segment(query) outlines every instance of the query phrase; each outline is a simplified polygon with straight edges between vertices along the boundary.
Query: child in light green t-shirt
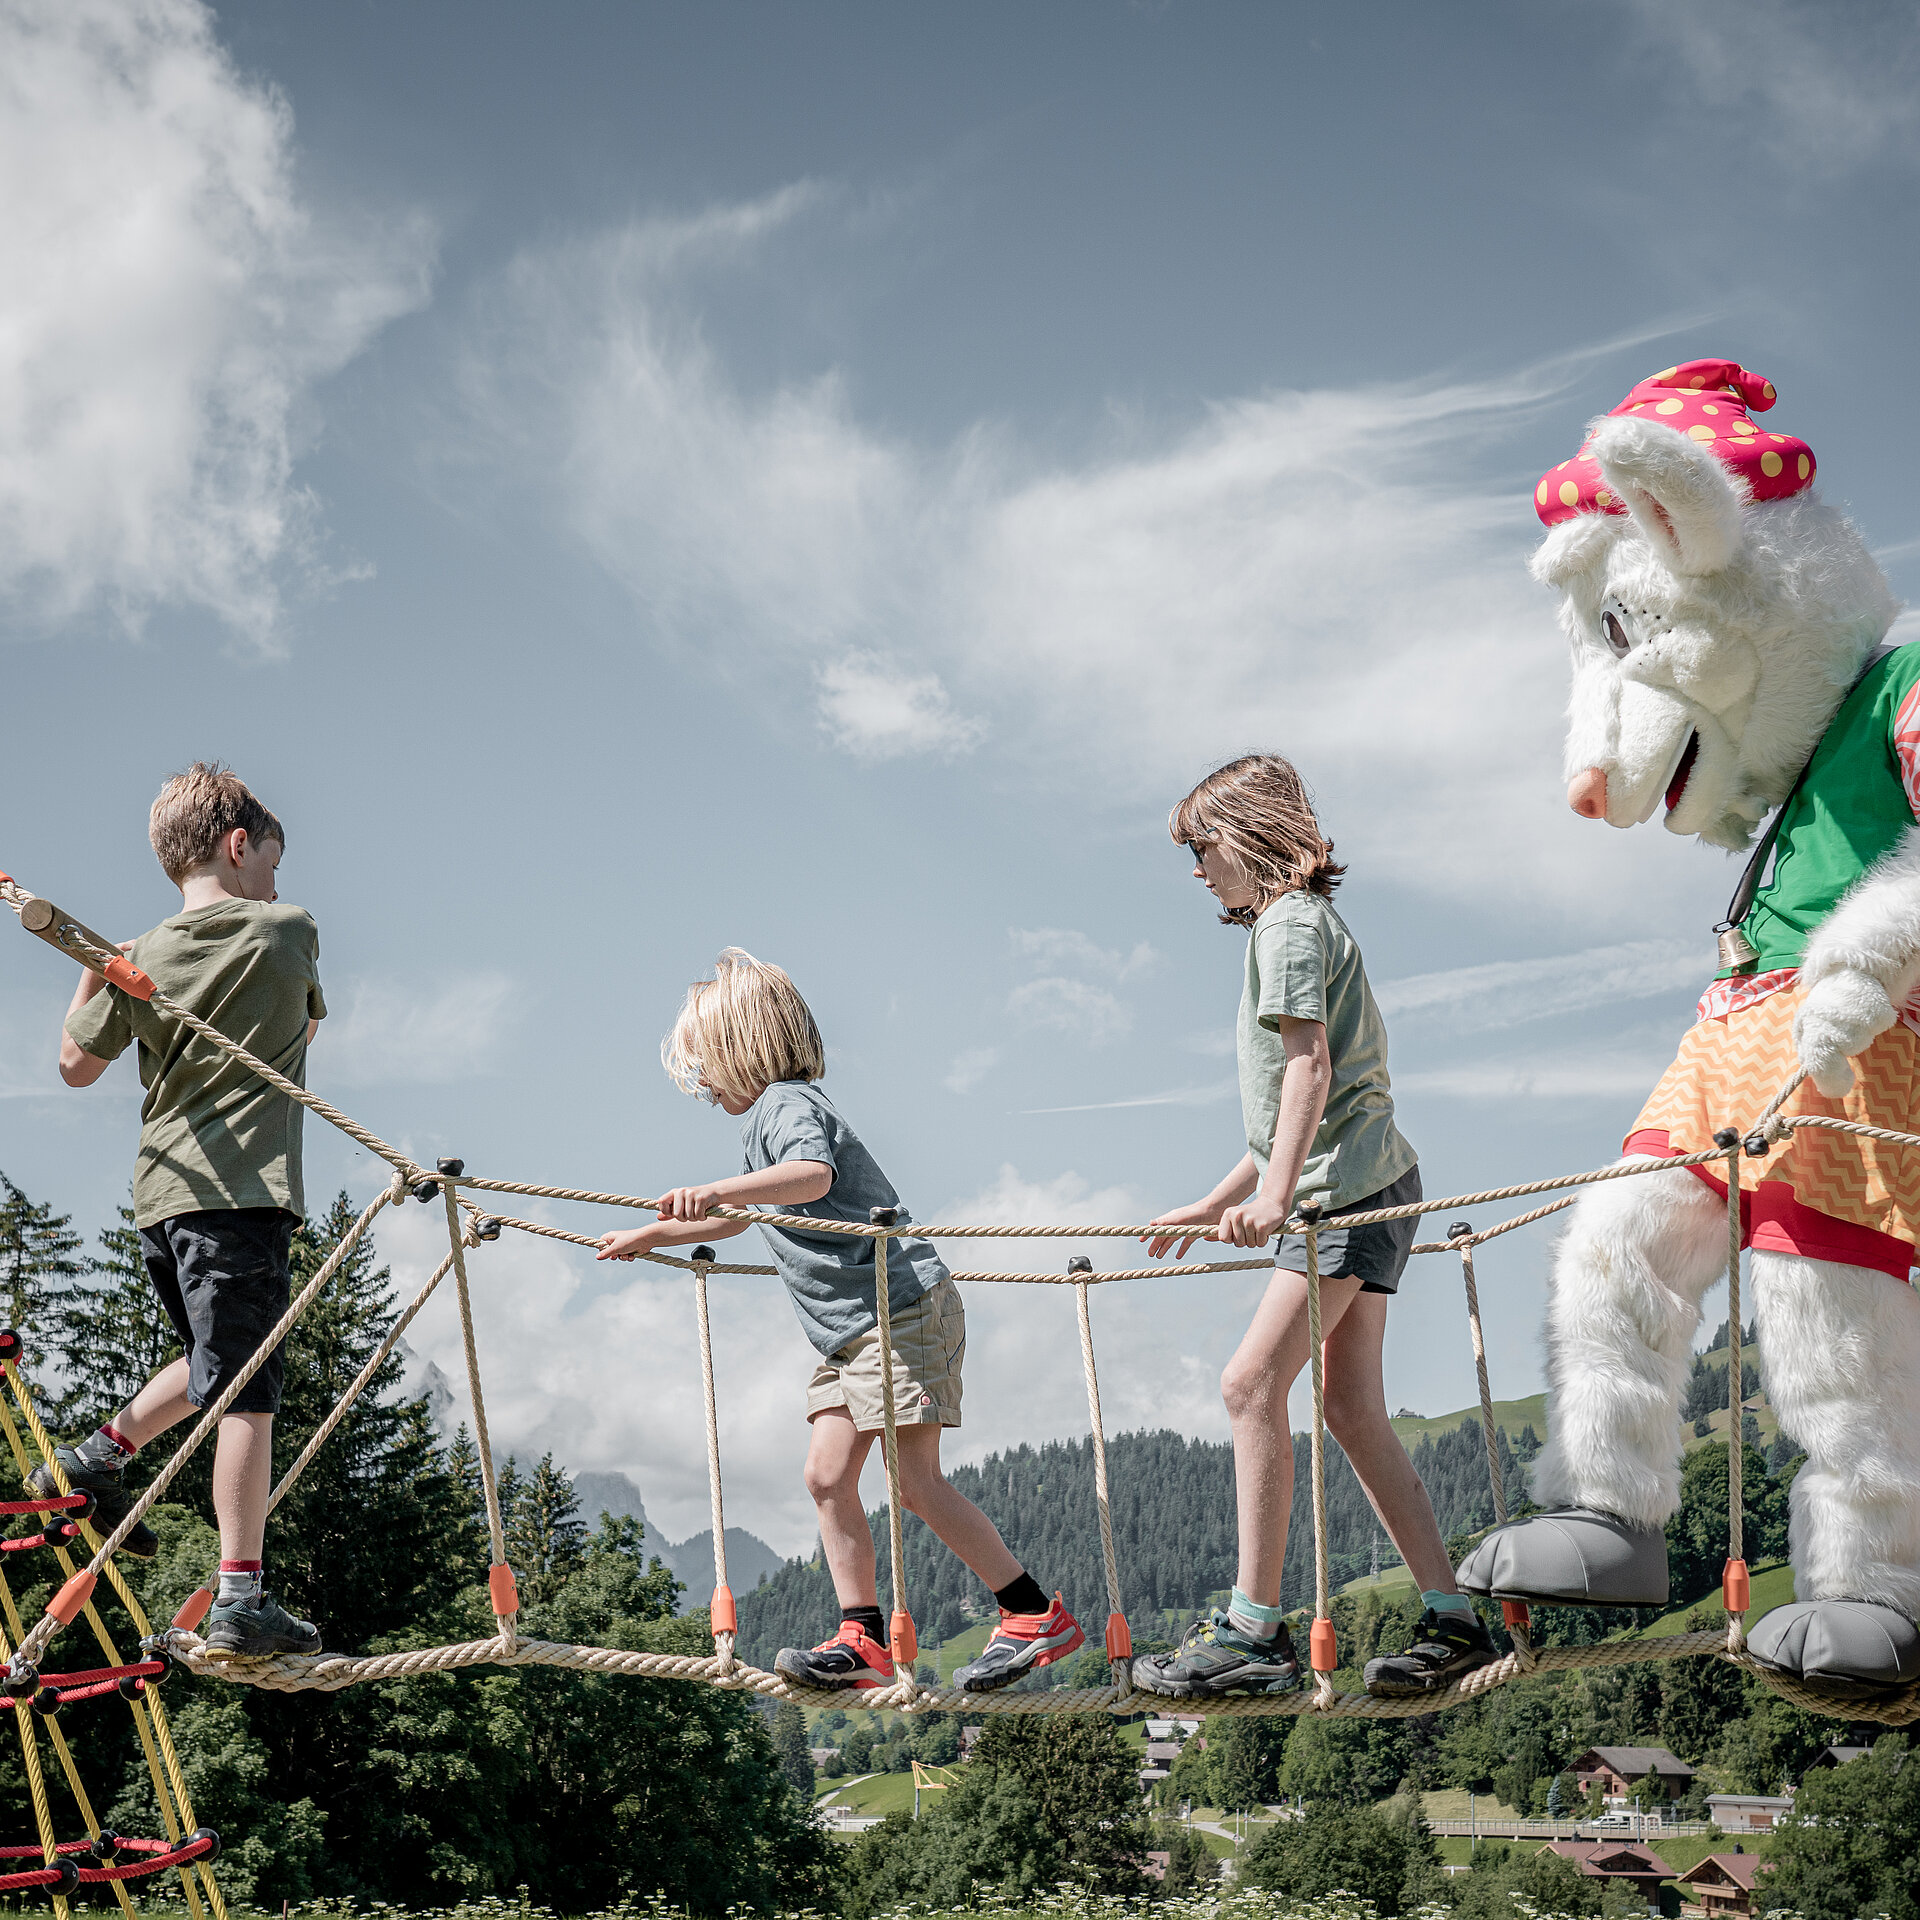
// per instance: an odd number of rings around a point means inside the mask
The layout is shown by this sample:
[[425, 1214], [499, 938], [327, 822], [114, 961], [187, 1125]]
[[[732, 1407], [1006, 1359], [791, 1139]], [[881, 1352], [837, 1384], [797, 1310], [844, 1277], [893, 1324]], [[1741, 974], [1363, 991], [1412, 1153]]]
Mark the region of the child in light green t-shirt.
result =
[[1154, 1259], [1205, 1236], [1238, 1247], [1262, 1247], [1279, 1234], [1275, 1273], [1221, 1382], [1234, 1435], [1240, 1559], [1229, 1606], [1199, 1619], [1176, 1651], [1135, 1661], [1134, 1685], [1175, 1698], [1283, 1692], [1298, 1684], [1301, 1672], [1279, 1604], [1294, 1475], [1287, 1395], [1309, 1354], [1304, 1237], [1281, 1232], [1297, 1205], [1317, 1204], [1327, 1422], [1422, 1590], [1425, 1610], [1408, 1650], [1368, 1663], [1369, 1690], [1397, 1696], [1433, 1692], [1497, 1656], [1490, 1637], [1457, 1587], [1428, 1496], [1388, 1420], [1380, 1362], [1387, 1310], [1414, 1241], [1417, 1216], [1341, 1227], [1341, 1217], [1410, 1205], [1421, 1199], [1416, 1153], [1397, 1129], [1387, 1069], [1387, 1037], [1355, 940], [1329, 899], [1341, 875], [1293, 766], [1277, 755], [1251, 755], [1219, 768], [1174, 809], [1169, 828], [1221, 909], [1220, 919], [1250, 933], [1236, 1039], [1247, 1152], [1205, 1199], [1160, 1215], [1148, 1249]]

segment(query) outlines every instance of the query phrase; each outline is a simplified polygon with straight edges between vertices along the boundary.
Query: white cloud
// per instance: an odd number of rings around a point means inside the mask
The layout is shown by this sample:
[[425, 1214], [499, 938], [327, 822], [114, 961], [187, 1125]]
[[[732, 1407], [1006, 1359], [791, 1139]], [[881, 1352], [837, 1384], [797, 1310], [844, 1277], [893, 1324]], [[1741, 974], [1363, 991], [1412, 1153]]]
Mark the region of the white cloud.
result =
[[818, 709], [823, 728], [835, 744], [859, 759], [895, 759], [911, 753], [932, 753], [945, 758], [970, 750], [981, 738], [981, 724], [955, 713], [938, 675], [903, 673], [876, 654], [856, 651], [817, 669]]
[[1382, 983], [1375, 990], [1382, 1015], [1397, 1022], [1424, 1015], [1443, 1021], [1449, 1031], [1461, 1034], [1507, 1028], [1540, 1018], [1578, 1014], [1594, 1007], [1656, 997], [1684, 988], [1702, 988], [1715, 970], [1715, 954], [1706, 941], [1634, 941], [1602, 948], [1523, 961], [1493, 963], [1408, 977]]
[[1132, 1028], [1132, 1011], [1112, 992], [1082, 980], [1061, 976], [1044, 976], [1015, 986], [1006, 1002], [1008, 1015], [1020, 1026], [1058, 1031], [1098, 1046], [1124, 1035]]
[[[831, 213], [828, 195], [796, 189], [684, 222], [651, 221], [519, 258], [487, 300], [466, 365], [471, 431], [505, 468], [538, 476], [579, 539], [650, 615], [658, 635], [702, 653], [735, 697], [790, 703], [805, 690], [829, 695], [828, 737], [852, 752], [884, 751], [960, 723], [1039, 777], [1127, 806], [1178, 793], [1206, 764], [1253, 744], [1297, 750], [1343, 853], [1384, 878], [1576, 909], [1630, 867], [1646, 900], [1645, 843], [1619, 847], [1559, 815], [1564, 658], [1548, 598], [1527, 581], [1523, 560], [1537, 533], [1527, 496], [1491, 445], [1552, 393], [1562, 370], [1517, 369], [1479, 383], [1432, 381], [1231, 398], [1164, 433], [1125, 430], [1071, 462], [1043, 460], [985, 421], [941, 447], [918, 447], [858, 418], [844, 382], [831, 370], [752, 392], [723, 364], [697, 319], [701, 300], [799, 223]], [[887, 690], [869, 697], [867, 659]], [[1567, 403], [1569, 450], [1580, 406]]]
[[1447, 1097], [1467, 1101], [1548, 1100], [1561, 1101], [1642, 1099], [1655, 1086], [1673, 1056], [1670, 1048], [1627, 1054], [1592, 1051], [1565, 1052], [1544, 1058], [1531, 1056], [1513, 1061], [1470, 1062], [1458, 1066], [1393, 1075], [1395, 1091], [1403, 1096], [1417, 1094]]
[[1001, 1051], [995, 1046], [968, 1048], [956, 1055], [943, 1083], [950, 1092], [962, 1095], [969, 1093], [981, 1082], [999, 1061]]
[[1153, 1093], [1071, 1105], [1025, 1109], [1026, 1114], [1052, 1114], [1114, 1110], [1128, 1108], [1160, 1106], [1192, 1107], [1215, 1104], [1238, 1094], [1238, 1080], [1232, 1077], [1223, 1080]]
[[1737, 117], [1732, 126], [1750, 135], [1752, 148], [1791, 168], [1842, 169], [1885, 157], [1911, 163], [1920, 103], [1912, 82], [1920, 41], [1912, 8], [1842, 8], [1784, 0], [1692, 0], [1678, 7], [1669, 0], [1632, 0], [1643, 36], [1663, 52], [1677, 55], [1700, 100]]
[[291, 112], [278, 92], [242, 77], [216, 39], [213, 13], [197, 0], [7, 0], [0, 7], [0, 605], [43, 624], [102, 607], [130, 628], [161, 603], [203, 608], [261, 645], [272, 644], [288, 573], [320, 579], [315, 502], [293, 479], [297, 419], [314, 384], [350, 360], [388, 321], [424, 300], [430, 239], [417, 224], [330, 229], [295, 191]]
[[451, 976], [424, 988], [410, 988], [390, 981], [361, 978], [347, 981], [333, 993], [332, 1009], [316, 1038], [311, 1069], [337, 1085], [439, 1084], [487, 1072], [512, 1019], [513, 981], [497, 971]]
[[1054, 969], [1074, 968], [1084, 972], [1100, 973], [1119, 981], [1150, 973], [1157, 966], [1161, 957], [1148, 942], [1139, 942], [1128, 952], [1101, 947], [1081, 931], [1055, 928], [1009, 929], [1015, 955]]

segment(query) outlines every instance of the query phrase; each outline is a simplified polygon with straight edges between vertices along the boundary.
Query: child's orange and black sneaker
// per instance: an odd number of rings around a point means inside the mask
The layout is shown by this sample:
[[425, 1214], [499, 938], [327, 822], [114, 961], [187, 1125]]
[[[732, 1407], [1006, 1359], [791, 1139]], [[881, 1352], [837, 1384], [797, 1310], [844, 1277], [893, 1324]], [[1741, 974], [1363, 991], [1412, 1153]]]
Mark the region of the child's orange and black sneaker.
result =
[[870, 1689], [890, 1685], [894, 1678], [894, 1663], [887, 1649], [861, 1619], [844, 1617], [836, 1636], [814, 1649], [782, 1649], [775, 1658], [775, 1671], [798, 1685], [822, 1689]]
[[999, 1689], [1079, 1648], [1085, 1642], [1082, 1630], [1057, 1593], [1043, 1611], [1012, 1611], [1003, 1607], [999, 1623], [978, 1659], [956, 1670], [954, 1684], [965, 1691], [982, 1692]]

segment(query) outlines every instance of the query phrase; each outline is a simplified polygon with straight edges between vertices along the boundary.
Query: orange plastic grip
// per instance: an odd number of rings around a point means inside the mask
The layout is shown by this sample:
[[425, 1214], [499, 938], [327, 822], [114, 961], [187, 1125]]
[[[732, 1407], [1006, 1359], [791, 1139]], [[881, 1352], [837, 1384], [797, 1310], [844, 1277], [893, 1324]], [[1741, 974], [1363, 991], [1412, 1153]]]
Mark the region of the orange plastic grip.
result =
[[1726, 1611], [1733, 1613], [1746, 1611], [1750, 1605], [1750, 1583], [1748, 1566], [1744, 1560], [1731, 1559], [1726, 1562], [1723, 1572], [1723, 1600]]
[[910, 1666], [917, 1657], [917, 1639], [913, 1620], [906, 1610], [895, 1610], [891, 1616], [890, 1631], [890, 1649], [896, 1662]]
[[194, 1590], [183, 1603], [174, 1616], [171, 1623], [174, 1628], [189, 1631], [196, 1629], [205, 1617], [213, 1602], [213, 1594], [211, 1590], [203, 1586]]
[[722, 1633], [737, 1634], [737, 1615], [734, 1597], [729, 1586], [721, 1585], [715, 1588], [709, 1606], [710, 1630], [715, 1635]]
[[500, 1618], [518, 1613], [520, 1606], [515, 1578], [512, 1568], [504, 1563], [490, 1565], [488, 1581], [492, 1611]]
[[123, 955], [107, 962], [101, 971], [109, 982], [131, 996], [144, 1002], [151, 1000], [156, 987], [151, 979]]
[[63, 1625], [70, 1625], [88, 1603], [96, 1585], [96, 1575], [83, 1568], [68, 1579], [48, 1603], [46, 1612]]
[[1331, 1619], [1319, 1618], [1313, 1622], [1310, 1634], [1310, 1664], [1315, 1672], [1332, 1673], [1338, 1666], [1336, 1635]]
[[1119, 1661], [1131, 1658], [1132, 1650], [1129, 1624], [1122, 1614], [1115, 1612], [1109, 1615], [1105, 1636], [1105, 1651], [1110, 1661]]
[[1530, 1609], [1525, 1601], [1508, 1599], [1501, 1602], [1503, 1622], [1509, 1629], [1530, 1627]]

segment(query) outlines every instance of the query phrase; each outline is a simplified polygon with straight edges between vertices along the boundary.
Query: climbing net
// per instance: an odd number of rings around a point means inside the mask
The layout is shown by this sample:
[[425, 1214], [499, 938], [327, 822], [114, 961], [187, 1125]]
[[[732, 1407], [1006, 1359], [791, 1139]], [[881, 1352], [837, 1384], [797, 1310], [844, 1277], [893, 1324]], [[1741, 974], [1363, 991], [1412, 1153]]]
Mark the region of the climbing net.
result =
[[[117, 1527], [103, 1540], [85, 1530], [93, 1555], [49, 1601], [43, 1617], [16, 1639], [11, 1675], [31, 1675], [53, 1639], [85, 1611], [102, 1570], [127, 1597], [111, 1558], [388, 1205], [441, 1203], [449, 1249], [273, 1490], [269, 1512], [286, 1496], [449, 1273], [454, 1279], [489, 1537], [489, 1597], [498, 1632], [477, 1641], [368, 1657], [323, 1654], [237, 1661], [211, 1660], [195, 1631], [212, 1601], [209, 1585], [196, 1590], [162, 1634], [143, 1637], [143, 1649], [198, 1673], [275, 1691], [335, 1691], [358, 1684], [481, 1665], [538, 1666], [691, 1681], [816, 1704], [843, 1703], [844, 1695], [803, 1688], [737, 1658], [737, 1614], [728, 1578], [708, 1281], [711, 1275], [774, 1275], [773, 1266], [721, 1263], [706, 1246], [683, 1258], [655, 1251], [641, 1257], [691, 1276], [703, 1384], [715, 1579], [709, 1610], [715, 1653], [701, 1658], [552, 1642], [519, 1635], [517, 1582], [508, 1562], [469, 1291], [467, 1256], [509, 1230], [595, 1248], [595, 1239], [548, 1224], [485, 1211], [472, 1195], [499, 1195], [654, 1211], [651, 1198], [481, 1177], [450, 1157], [428, 1170], [320, 1097], [282, 1075], [166, 993], [98, 934], [0, 873], [0, 894], [26, 930], [173, 1019], [381, 1159], [393, 1172], [224, 1392], [205, 1412]], [[1286, 1227], [1305, 1237], [1312, 1397], [1311, 1475], [1316, 1597], [1308, 1651], [1315, 1684], [1286, 1695], [1209, 1700], [1209, 1714], [1396, 1718], [1423, 1715], [1475, 1698], [1525, 1674], [1705, 1656], [1734, 1662], [1798, 1705], [1901, 1725], [1920, 1722], [1920, 1684], [1841, 1697], [1758, 1662], [1745, 1646], [1750, 1581], [1744, 1556], [1740, 1398], [1730, 1423], [1728, 1554], [1722, 1585], [1726, 1627], [1575, 1647], [1533, 1647], [1527, 1606], [1502, 1602], [1513, 1651], [1434, 1694], [1392, 1700], [1336, 1687], [1338, 1656], [1330, 1603], [1318, 1207], [1305, 1206]], [[807, 1231], [870, 1238], [874, 1245], [893, 1608], [890, 1632], [896, 1683], [861, 1695], [866, 1708], [1023, 1714], [1161, 1711], [1162, 1696], [1135, 1691], [1113, 1525], [1090, 1300], [1094, 1285], [1174, 1275], [1212, 1275], [1266, 1268], [1271, 1259], [1174, 1263], [1096, 1273], [1086, 1256], [1071, 1257], [1064, 1272], [955, 1271], [956, 1282], [1071, 1286], [1076, 1291], [1109, 1615], [1104, 1642], [1113, 1677], [1107, 1686], [978, 1694], [919, 1683], [916, 1638], [906, 1590], [887, 1277], [890, 1248], [903, 1232], [894, 1209], [877, 1209], [868, 1225], [807, 1217]], [[1741, 1379], [1740, 1214], [1743, 1158], [1762, 1159], [1800, 1127], [1826, 1127], [1918, 1148], [1920, 1137], [1821, 1116], [1786, 1116], [1779, 1111], [1805, 1076], [1796, 1074], [1749, 1128], [1716, 1131], [1713, 1148], [1341, 1217], [1340, 1228], [1556, 1194], [1564, 1195], [1481, 1231], [1462, 1219], [1415, 1254], [1455, 1253], [1461, 1267], [1496, 1525], [1508, 1519], [1473, 1261], [1477, 1246], [1574, 1205], [1578, 1188], [1713, 1163], [1727, 1185], [1730, 1380]], [[1142, 1239], [1156, 1230], [1144, 1225], [912, 1225], [914, 1239]], [[780, 1216], [715, 1206], [715, 1219], [753, 1221]], [[50, 1460], [52, 1447], [30, 1412], [36, 1442]]]

